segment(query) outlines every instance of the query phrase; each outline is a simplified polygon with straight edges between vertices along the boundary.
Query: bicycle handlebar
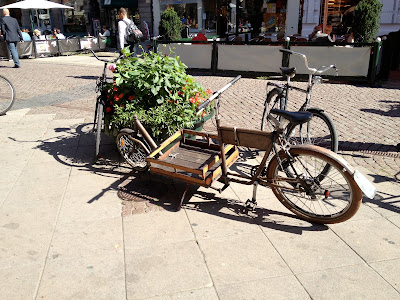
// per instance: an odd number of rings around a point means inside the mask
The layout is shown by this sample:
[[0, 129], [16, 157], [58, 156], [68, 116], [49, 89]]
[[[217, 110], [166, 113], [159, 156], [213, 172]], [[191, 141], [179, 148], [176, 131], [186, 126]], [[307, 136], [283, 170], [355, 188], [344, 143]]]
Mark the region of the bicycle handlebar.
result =
[[337, 75], [338, 75], [338, 71], [335, 65], [331, 65], [322, 69], [310, 68], [308, 65], [308, 61], [306, 55], [293, 51], [286, 49], [279, 49], [280, 52], [285, 52], [289, 54], [292, 54], [300, 56], [304, 59], [306, 68], [313, 74], [318, 73], [322, 73], [332, 68], [335, 69]]
[[123, 55], [124, 54], [120, 54], [119, 57], [115, 58], [117, 59], [111, 60], [107, 60], [99, 58], [92, 49], [84, 49], [86, 50], [90, 50], [96, 59], [103, 62], [108, 63], [114, 63], [120, 59]]
[[227, 89], [235, 83], [241, 78], [241, 75], [239, 75], [222, 88], [219, 90], [213, 93], [207, 100], [197, 107], [197, 115], [199, 115], [201, 111], [205, 109], [210, 103], [210, 102], [216, 98], [221, 94]]

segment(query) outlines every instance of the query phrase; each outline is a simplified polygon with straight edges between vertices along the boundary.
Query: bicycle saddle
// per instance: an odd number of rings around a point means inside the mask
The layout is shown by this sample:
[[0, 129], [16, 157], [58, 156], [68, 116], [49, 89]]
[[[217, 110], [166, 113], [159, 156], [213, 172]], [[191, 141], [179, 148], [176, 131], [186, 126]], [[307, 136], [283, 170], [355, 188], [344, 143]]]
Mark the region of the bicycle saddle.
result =
[[280, 67], [280, 69], [283, 75], [290, 76], [288, 77], [293, 78], [295, 76], [296, 72], [296, 68], [294, 67], [290, 68], [286, 67]]
[[310, 121], [313, 115], [309, 112], [291, 112], [283, 110], [276, 109], [272, 109], [271, 112], [272, 113], [283, 117], [288, 120], [294, 125], [296, 125], [304, 123]]

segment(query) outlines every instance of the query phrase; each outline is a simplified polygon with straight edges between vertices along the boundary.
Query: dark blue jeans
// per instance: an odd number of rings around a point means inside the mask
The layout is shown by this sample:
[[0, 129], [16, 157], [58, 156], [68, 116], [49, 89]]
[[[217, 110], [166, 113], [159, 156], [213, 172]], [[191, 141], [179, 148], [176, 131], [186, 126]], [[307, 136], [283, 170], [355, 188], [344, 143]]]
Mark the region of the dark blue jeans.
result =
[[17, 48], [17, 43], [19, 42], [7, 42], [8, 48], [10, 50], [14, 63], [16, 66], [20, 66], [20, 62], [19, 60]]

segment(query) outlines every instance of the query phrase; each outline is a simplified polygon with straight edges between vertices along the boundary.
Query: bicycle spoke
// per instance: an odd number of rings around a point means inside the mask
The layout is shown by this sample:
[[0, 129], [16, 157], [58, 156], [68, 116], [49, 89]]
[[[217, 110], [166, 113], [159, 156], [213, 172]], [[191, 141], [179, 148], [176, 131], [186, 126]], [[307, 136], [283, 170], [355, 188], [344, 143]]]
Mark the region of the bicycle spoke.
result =
[[350, 195], [348, 184], [340, 172], [335, 167], [320, 181], [318, 177], [322, 169], [326, 166], [327, 162], [310, 156], [295, 157], [290, 164], [290, 167], [299, 180], [295, 186], [300, 190], [296, 191], [289, 191], [289, 189], [293, 189], [293, 185], [287, 182], [276, 181], [285, 191], [285, 198], [289, 201], [296, 207], [301, 210], [312, 214], [324, 216], [329, 215], [333, 216], [346, 210], [349, 205], [348, 199]]

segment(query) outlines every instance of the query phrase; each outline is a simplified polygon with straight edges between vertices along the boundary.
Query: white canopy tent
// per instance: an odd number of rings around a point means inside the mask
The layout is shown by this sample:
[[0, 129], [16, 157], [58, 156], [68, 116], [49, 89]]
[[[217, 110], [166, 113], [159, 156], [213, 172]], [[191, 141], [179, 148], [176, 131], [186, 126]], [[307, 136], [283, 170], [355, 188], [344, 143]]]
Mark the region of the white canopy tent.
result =
[[73, 7], [45, 0], [23, 0], [25, 1], [20, 1], [0, 7], [1, 9], [6, 8], [10, 9], [14, 8], [25, 9], [50, 9], [54, 8], [69, 9], [73, 9]]
[[[24, 1], [20, 1], [0, 7], [0, 9], [6, 8], [9, 9], [32, 9], [36, 10], [37, 20], [39, 20], [39, 18], [37, 10], [40, 9], [52, 9], [56, 8], [65, 9], [73, 9], [75, 8], [69, 6], [49, 1], [45, 0], [22, 0]], [[31, 17], [32, 31], [33, 29], [33, 21]]]

